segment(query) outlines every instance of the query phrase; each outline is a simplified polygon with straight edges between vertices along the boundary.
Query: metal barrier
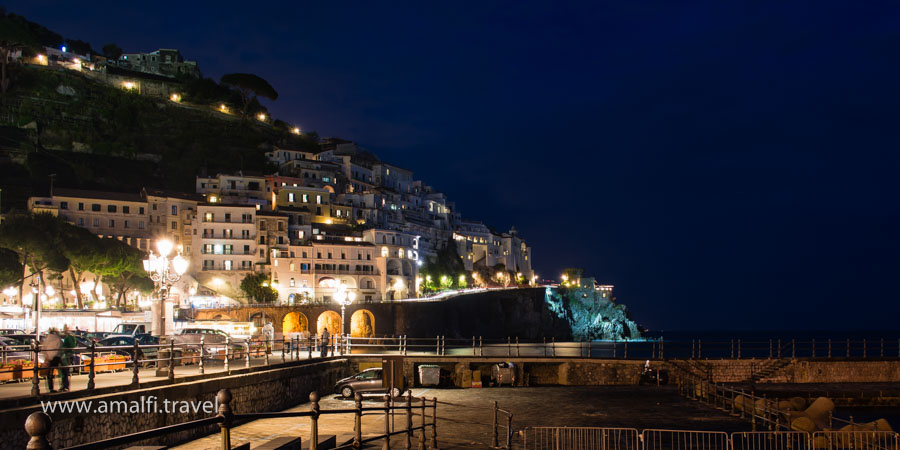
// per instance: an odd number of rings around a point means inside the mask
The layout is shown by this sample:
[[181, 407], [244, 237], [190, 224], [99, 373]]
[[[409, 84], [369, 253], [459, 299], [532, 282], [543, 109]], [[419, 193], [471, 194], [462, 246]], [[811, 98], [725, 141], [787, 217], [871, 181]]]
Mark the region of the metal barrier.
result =
[[862, 449], [885, 450], [898, 450], [898, 433], [890, 431], [820, 431], [812, 433], [811, 440], [811, 447], [817, 449], [833, 450], [840, 449]]
[[[637, 429], [629, 428], [565, 427], [532, 427], [531, 448], [555, 450], [576, 449], [623, 450], [641, 450], [640, 435]], [[529, 448], [529, 441], [524, 447]]]
[[724, 432], [705, 431], [664, 430], [658, 429], [644, 429], [641, 434], [642, 450], [661, 450], [666, 449], [679, 450], [683, 449], [702, 450], [730, 450], [730, 440], [728, 434]]
[[626, 450], [802, 450], [820, 449], [829, 450], [861, 449], [882, 450], [899, 450], [898, 433], [889, 431], [828, 431], [809, 433], [797, 431], [768, 431], [731, 433], [707, 431], [645, 429], [638, 435], [638, 430], [626, 428], [576, 427], [532, 427], [530, 437], [526, 430], [524, 448], [554, 450], [575, 449]]
[[732, 433], [730, 437], [732, 450], [807, 450], [810, 448], [809, 443], [809, 434], [798, 431], [774, 431], [772, 432], [740, 432]]

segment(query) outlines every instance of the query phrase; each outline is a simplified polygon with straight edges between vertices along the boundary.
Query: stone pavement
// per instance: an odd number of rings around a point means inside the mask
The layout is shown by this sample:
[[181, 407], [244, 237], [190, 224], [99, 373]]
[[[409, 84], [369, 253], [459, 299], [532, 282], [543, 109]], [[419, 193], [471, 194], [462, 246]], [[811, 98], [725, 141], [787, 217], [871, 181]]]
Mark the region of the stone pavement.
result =
[[[522, 447], [525, 428], [539, 426], [577, 426], [651, 428], [733, 431], [750, 431], [750, 423], [679, 396], [674, 386], [654, 387], [630, 386], [599, 386], [595, 387], [555, 387], [456, 389], [415, 389], [413, 395], [439, 399], [438, 414], [438, 442], [442, 448], [488, 448], [491, 441], [492, 405], [496, 399], [501, 408], [513, 412], [514, 447]], [[232, 446], [248, 442], [254, 447], [276, 437], [300, 435], [304, 440], [309, 438], [310, 418], [260, 419], [232, 429]], [[353, 414], [320, 416], [319, 434], [353, 435]], [[372, 414], [363, 418], [363, 435], [372, 435], [384, 432], [383, 414]], [[214, 448], [220, 445], [219, 434], [188, 442], [175, 448], [188, 450]], [[353, 408], [353, 402], [328, 395], [320, 403], [321, 409]], [[405, 415], [400, 414], [395, 417], [395, 429], [405, 428]], [[293, 408], [289, 411], [308, 411], [309, 403]], [[391, 440], [405, 446], [405, 436], [397, 436]], [[365, 402], [367, 406], [384, 404], [374, 398]], [[418, 425], [422, 418], [414, 416], [414, 425]], [[235, 412], [240, 414], [240, 405], [235, 404]], [[500, 441], [506, 437], [501, 427]], [[418, 434], [412, 441], [417, 446]], [[505, 423], [505, 417], [501, 415], [501, 424]]]
[[[133, 373], [130, 364], [124, 371], [116, 372], [101, 372], [95, 374], [95, 388], [127, 385], [131, 384]], [[21, 397], [27, 397], [31, 395], [32, 382], [30, 378], [22, 381], [0, 384], [0, 400]], [[89, 376], [85, 373], [76, 375], [70, 376], [70, 391], [86, 390]], [[194, 364], [174, 367], [176, 380], [181, 377], [199, 375], [199, 365]], [[139, 379], [141, 383], [154, 381], [165, 380], [165, 377], [155, 377], [155, 367], [140, 367], [139, 372]], [[224, 372], [224, 363], [220, 360], [204, 361], [204, 372], [207, 374], [219, 372]], [[246, 367], [245, 359], [229, 360], [230, 369], [237, 369]], [[265, 358], [251, 357], [251, 367], [265, 366]], [[47, 382], [44, 378], [40, 380], [40, 386], [41, 394], [47, 394]], [[282, 362], [280, 353], [270, 356], [270, 364]], [[61, 385], [61, 381], [58, 375], [54, 381], [54, 388], [59, 389]], [[306, 354], [301, 354], [300, 360], [307, 360]]]

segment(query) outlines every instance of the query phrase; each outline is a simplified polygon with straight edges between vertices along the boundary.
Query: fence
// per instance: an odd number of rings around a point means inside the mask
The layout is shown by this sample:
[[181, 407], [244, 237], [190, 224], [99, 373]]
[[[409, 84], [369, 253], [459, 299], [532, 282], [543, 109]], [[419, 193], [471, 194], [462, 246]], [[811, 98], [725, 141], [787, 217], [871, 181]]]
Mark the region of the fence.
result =
[[[403, 402], [395, 403], [390, 396], [384, 395], [384, 406], [363, 407], [361, 394], [356, 395], [354, 408], [324, 410], [320, 409], [318, 393], [312, 392], [309, 397], [312, 404], [308, 411], [234, 414], [231, 407], [232, 395], [228, 389], [223, 389], [216, 394], [219, 407], [218, 415], [212, 417], [144, 431], [70, 447], [67, 450], [86, 450], [103, 449], [146, 440], [177, 432], [215, 425], [220, 426], [221, 448], [231, 449], [231, 429], [238, 424], [246, 421], [290, 417], [310, 417], [309, 442], [320, 443], [318, 422], [321, 415], [344, 414], [354, 414], [354, 436], [351, 442], [339, 443], [336, 448], [359, 448], [365, 444], [376, 441], [384, 441], [383, 448], [390, 448], [393, 436], [406, 436], [399, 439], [401, 443], [405, 441], [406, 448], [413, 448], [414, 435], [418, 434], [418, 448], [425, 449], [430, 436], [432, 448], [439, 448], [437, 438], [437, 400], [420, 398], [418, 403], [414, 404], [412, 396], [408, 395]], [[52, 446], [47, 437], [51, 430], [51, 420], [44, 412], [35, 412], [27, 418], [25, 428], [30, 437], [26, 448], [36, 450], [51, 449]], [[383, 415], [383, 432], [363, 437], [362, 416], [367, 413]], [[398, 430], [392, 430], [390, 416], [396, 410], [404, 414], [406, 426]], [[421, 419], [419, 425], [414, 425], [413, 415], [418, 415]], [[428, 411], [431, 410], [430, 421]]]
[[834, 431], [807, 433], [796, 431], [771, 431], [726, 433], [711, 431], [668, 430], [648, 429], [641, 431], [631, 428], [570, 427], [534, 427], [525, 431], [525, 449], [567, 450], [572, 449], [626, 450], [807, 450], [811, 449], [840, 450], [848, 449], [899, 450], [898, 433], [883, 431]]

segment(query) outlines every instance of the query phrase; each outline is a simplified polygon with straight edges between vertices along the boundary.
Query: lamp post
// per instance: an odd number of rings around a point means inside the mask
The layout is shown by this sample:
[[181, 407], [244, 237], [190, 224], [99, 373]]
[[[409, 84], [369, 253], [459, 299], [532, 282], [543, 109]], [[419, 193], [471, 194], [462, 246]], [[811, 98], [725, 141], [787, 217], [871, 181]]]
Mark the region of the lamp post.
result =
[[335, 294], [335, 299], [341, 306], [341, 331], [342, 337], [344, 334], [345, 324], [345, 308], [349, 305], [354, 301], [356, 296], [355, 292], [351, 291], [348, 292], [345, 285], [342, 284], [337, 287]]
[[[188, 261], [181, 256], [180, 252], [173, 258], [169, 258], [174, 246], [171, 240], [164, 239], [158, 241], [156, 246], [158, 251], [156, 255], [151, 251], [147, 259], [143, 261], [144, 268], [156, 286], [158, 294], [158, 307], [154, 315], [154, 319], [158, 324], [158, 333], [161, 345], [165, 344], [166, 328], [165, 324], [167, 319], [165, 313], [166, 303], [170, 289], [174, 284], [178, 282], [187, 269]], [[168, 369], [161, 364], [157, 364], [157, 376], [168, 376]]]

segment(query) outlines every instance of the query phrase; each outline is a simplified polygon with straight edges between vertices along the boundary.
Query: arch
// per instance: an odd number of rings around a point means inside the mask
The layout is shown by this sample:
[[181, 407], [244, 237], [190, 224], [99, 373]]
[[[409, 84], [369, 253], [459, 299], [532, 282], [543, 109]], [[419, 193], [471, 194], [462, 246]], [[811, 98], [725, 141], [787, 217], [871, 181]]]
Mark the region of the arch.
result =
[[341, 334], [341, 318], [339, 313], [329, 310], [321, 313], [318, 317], [316, 330], [317, 334], [322, 334], [322, 331], [327, 328], [329, 332], [329, 334], [333, 336]]
[[360, 278], [360, 282], [359, 289], [373, 290], [377, 288], [377, 284], [374, 278], [368, 276]]
[[360, 337], [369, 338], [375, 336], [375, 320], [374, 315], [371, 311], [364, 309], [359, 309], [352, 314], [351, 318], [350, 331], [351, 337]]
[[254, 323], [253, 324], [258, 328], [262, 328], [263, 324], [264, 326], [263, 319], [263, 314], [260, 310], [260, 312], [253, 313], [249, 318], [249, 321]]
[[338, 285], [336, 284], [338, 283], [333, 277], [327, 276], [319, 279], [317, 286], [321, 288], [333, 288]]
[[413, 272], [412, 271], [412, 263], [408, 260], [404, 260], [402, 261], [403, 271], [403, 275], [409, 277], [411, 277]]
[[393, 259], [388, 259], [386, 266], [388, 276], [389, 275], [403, 275], [402, 270], [402, 266], [399, 260]]
[[308, 319], [303, 313], [297, 312], [290, 312], [283, 317], [282, 324], [282, 333], [284, 334], [296, 332], [304, 332], [308, 331]]
[[331, 194], [335, 194], [335, 191], [333, 187], [329, 185], [323, 185], [324, 189], [328, 190]]

